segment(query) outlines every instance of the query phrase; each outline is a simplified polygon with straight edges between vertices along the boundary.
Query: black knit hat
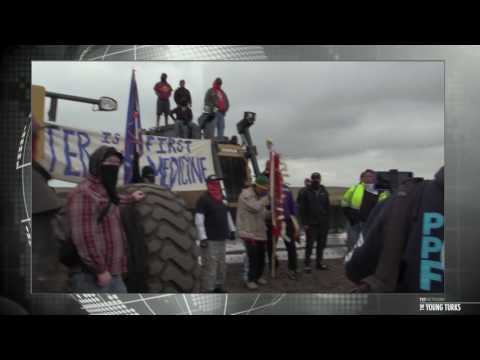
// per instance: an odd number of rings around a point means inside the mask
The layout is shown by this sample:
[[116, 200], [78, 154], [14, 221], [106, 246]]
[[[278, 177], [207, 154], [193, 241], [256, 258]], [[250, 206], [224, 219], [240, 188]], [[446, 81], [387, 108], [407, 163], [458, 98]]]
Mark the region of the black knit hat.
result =
[[142, 169], [142, 177], [155, 176], [153, 168], [150, 166], [144, 166]]

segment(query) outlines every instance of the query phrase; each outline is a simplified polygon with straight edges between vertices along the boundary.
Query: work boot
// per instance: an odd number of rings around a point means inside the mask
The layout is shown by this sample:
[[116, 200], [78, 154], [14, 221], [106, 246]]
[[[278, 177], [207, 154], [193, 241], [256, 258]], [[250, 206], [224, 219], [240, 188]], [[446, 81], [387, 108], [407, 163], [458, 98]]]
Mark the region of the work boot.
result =
[[256, 282], [257, 284], [262, 285], [267, 285], [268, 283], [268, 281], [264, 278], [263, 277], [259, 279]]
[[258, 289], [258, 285], [254, 282], [246, 282], [246, 287], [250, 290], [254, 290]]

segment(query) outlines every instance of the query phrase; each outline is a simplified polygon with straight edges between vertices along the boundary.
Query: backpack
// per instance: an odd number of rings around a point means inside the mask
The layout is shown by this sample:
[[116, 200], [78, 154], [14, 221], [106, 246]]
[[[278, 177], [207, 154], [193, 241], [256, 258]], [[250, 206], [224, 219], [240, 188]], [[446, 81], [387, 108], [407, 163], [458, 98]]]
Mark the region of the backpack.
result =
[[[68, 217], [68, 209], [65, 203], [55, 214], [52, 219], [51, 222], [53, 237], [55, 242], [58, 246], [58, 260], [64, 265], [69, 268], [77, 267], [82, 265], [82, 262], [72, 238], [70, 223]], [[96, 222], [100, 223], [106, 215], [111, 205], [110, 201], [107, 206], [102, 210]]]

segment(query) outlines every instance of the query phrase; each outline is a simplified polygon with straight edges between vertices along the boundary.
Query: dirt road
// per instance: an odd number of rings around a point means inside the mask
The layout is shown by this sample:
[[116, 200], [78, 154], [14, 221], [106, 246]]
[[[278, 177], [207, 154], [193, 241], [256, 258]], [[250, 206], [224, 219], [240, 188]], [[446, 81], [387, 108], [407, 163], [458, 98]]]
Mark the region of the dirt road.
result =
[[267, 277], [269, 284], [261, 287], [257, 290], [251, 291], [245, 287], [243, 279], [243, 264], [228, 264], [227, 283], [227, 291], [230, 293], [294, 293], [349, 293], [355, 285], [345, 277], [343, 259], [331, 259], [325, 260], [325, 264], [329, 266], [329, 270], [321, 271], [313, 269], [312, 274], [307, 274], [303, 273], [303, 265], [299, 266], [299, 275], [298, 280], [290, 280], [287, 276], [287, 266], [286, 261], [281, 261], [276, 278], [274, 279]]

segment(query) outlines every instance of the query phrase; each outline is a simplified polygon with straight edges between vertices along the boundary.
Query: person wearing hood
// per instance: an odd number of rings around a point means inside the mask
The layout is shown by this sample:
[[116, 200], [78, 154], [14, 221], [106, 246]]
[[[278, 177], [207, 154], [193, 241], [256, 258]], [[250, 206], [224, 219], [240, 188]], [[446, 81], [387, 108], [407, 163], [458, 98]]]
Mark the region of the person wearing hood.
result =
[[348, 278], [357, 284], [355, 292], [362, 292], [443, 293], [444, 289], [445, 250], [444, 241], [444, 167], [440, 167], [433, 180], [425, 180], [421, 178], [411, 178], [401, 184], [397, 193], [387, 200], [380, 210], [378, 221], [368, 220], [374, 224], [364, 230], [361, 239], [346, 259], [346, 273]]
[[207, 178], [207, 191], [197, 201], [195, 213], [195, 222], [200, 242], [202, 265], [202, 290], [205, 292], [225, 293], [226, 273], [226, 239], [235, 240], [235, 227], [228, 206], [225, 204], [221, 187], [220, 179], [213, 174]]
[[300, 199], [299, 209], [300, 221], [306, 233], [306, 247], [304, 265], [304, 270], [306, 274], [311, 273], [311, 269], [310, 262], [314, 243], [316, 243], [316, 270], [326, 270], [329, 268], [323, 262], [323, 253], [326, 245], [329, 228], [330, 204], [329, 195], [325, 187], [321, 183], [321, 176], [317, 171], [311, 175], [311, 185], [305, 191]]
[[349, 188], [343, 196], [341, 203], [342, 209], [349, 224], [347, 234], [347, 250], [350, 251], [358, 240], [358, 239], [363, 227], [376, 204], [386, 199], [390, 194], [386, 191], [378, 191], [376, 188], [376, 173], [370, 169], [366, 169], [360, 176], [360, 183]]
[[150, 166], [144, 166], [142, 169], [141, 178], [143, 183], [150, 184], [155, 184], [155, 173], [152, 167]]
[[214, 120], [214, 124], [217, 128], [217, 137], [221, 139], [224, 137], [225, 121], [225, 116], [230, 107], [229, 100], [227, 95], [222, 88], [223, 82], [221, 78], [216, 78], [214, 82], [212, 87], [206, 92], [204, 104], [206, 108], [212, 109], [215, 116]]
[[160, 125], [160, 118], [162, 114], [165, 116], [165, 125], [168, 126], [168, 118], [170, 115], [170, 98], [173, 90], [171, 86], [167, 81], [167, 74], [162, 73], [160, 82], [156, 83], [154, 87], [154, 90], [157, 96], [157, 117], [156, 121], [157, 125], [157, 129]]
[[118, 194], [116, 189], [119, 169], [124, 158], [114, 147], [101, 146], [91, 155], [89, 163], [89, 176], [70, 192], [67, 201], [67, 210], [71, 231], [71, 238], [81, 260], [81, 266], [72, 270], [71, 283], [73, 292], [86, 293], [123, 293], [127, 291], [121, 275], [127, 272], [126, 236], [121, 220], [119, 205], [142, 200], [145, 196], [143, 192], [136, 191], [129, 195]]

